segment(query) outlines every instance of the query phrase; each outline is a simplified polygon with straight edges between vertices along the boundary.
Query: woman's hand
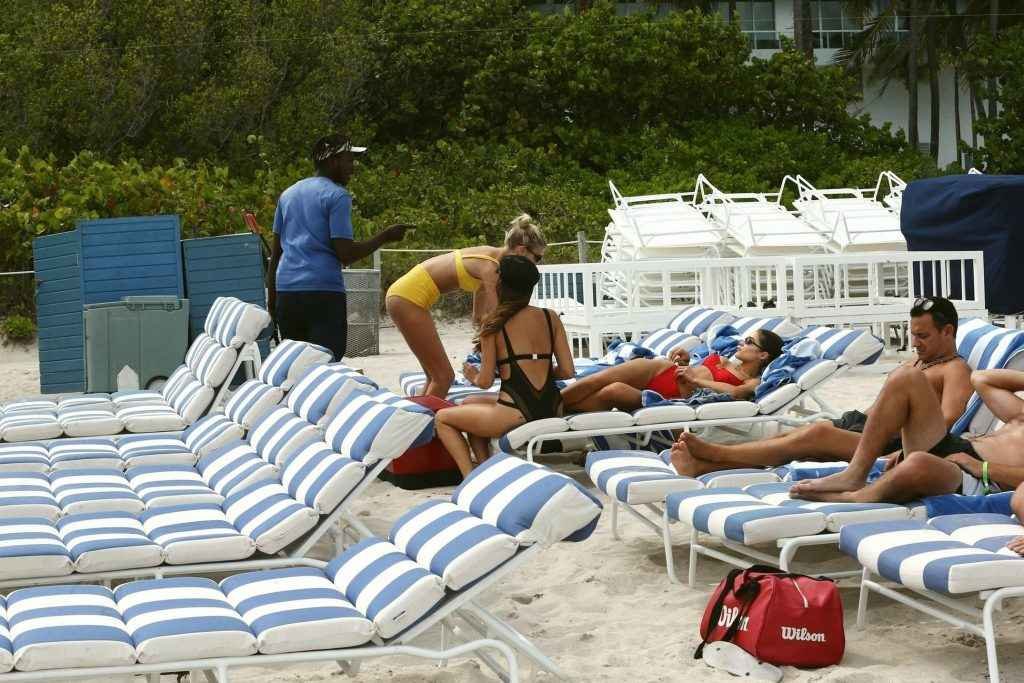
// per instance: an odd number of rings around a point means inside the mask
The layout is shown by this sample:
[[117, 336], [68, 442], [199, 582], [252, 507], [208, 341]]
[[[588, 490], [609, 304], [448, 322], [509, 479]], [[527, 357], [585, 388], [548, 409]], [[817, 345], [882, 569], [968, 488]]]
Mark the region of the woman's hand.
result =
[[685, 366], [689, 364], [690, 360], [690, 353], [680, 346], [672, 349], [668, 355], [668, 359], [681, 366]]
[[474, 384], [479, 374], [479, 370], [476, 366], [469, 363], [465, 362], [462, 368], [462, 373], [465, 378]]

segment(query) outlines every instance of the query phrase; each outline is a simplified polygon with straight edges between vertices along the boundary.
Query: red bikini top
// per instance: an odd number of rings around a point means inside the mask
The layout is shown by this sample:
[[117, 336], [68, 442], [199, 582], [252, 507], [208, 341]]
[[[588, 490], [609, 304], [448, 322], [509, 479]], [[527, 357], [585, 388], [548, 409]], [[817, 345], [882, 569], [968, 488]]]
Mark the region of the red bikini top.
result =
[[704, 367], [708, 368], [712, 375], [712, 379], [717, 382], [726, 383], [735, 386], [740, 386], [745, 382], [726, 368], [721, 366], [722, 358], [717, 354], [711, 354], [701, 363]]

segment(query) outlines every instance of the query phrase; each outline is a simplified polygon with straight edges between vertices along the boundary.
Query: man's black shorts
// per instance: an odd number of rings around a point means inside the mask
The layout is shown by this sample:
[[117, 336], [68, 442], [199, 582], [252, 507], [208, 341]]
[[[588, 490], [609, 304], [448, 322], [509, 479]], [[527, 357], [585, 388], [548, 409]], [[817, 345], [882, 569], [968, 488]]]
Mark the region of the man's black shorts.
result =
[[347, 341], [347, 302], [345, 293], [321, 291], [307, 291], [303, 292], [276, 292], [275, 321], [283, 338], [314, 343], [325, 347], [333, 353], [335, 362], [340, 360], [345, 352]]
[[[851, 410], [842, 414], [840, 418], [830, 420], [836, 428], [848, 431], [862, 434], [867, 421], [867, 415], [861, 411]], [[902, 450], [902, 443], [900, 437], [895, 437], [886, 445], [881, 455], [886, 455], [895, 451]]]

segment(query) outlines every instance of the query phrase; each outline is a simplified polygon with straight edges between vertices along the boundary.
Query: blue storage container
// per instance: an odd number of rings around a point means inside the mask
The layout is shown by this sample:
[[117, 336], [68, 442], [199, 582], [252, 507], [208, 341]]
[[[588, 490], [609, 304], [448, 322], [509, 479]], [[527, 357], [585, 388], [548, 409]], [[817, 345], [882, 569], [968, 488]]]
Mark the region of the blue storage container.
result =
[[83, 391], [85, 386], [83, 307], [80, 267], [80, 241], [76, 230], [37, 238], [33, 242], [33, 255], [35, 272], [39, 362], [41, 392], [48, 393]]
[[[266, 294], [264, 276], [263, 257], [259, 238], [250, 232], [216, 237], [190, 239], [182, 241], [187, 296], [190, 302], [190, 327], [193, 338], [202, 332], [206, 316], [214, 300], [220, 296], [232, 296], [247, 302], [266, 308]], [[269, 351], [265, 340], [259, 345], [264, 356]]]

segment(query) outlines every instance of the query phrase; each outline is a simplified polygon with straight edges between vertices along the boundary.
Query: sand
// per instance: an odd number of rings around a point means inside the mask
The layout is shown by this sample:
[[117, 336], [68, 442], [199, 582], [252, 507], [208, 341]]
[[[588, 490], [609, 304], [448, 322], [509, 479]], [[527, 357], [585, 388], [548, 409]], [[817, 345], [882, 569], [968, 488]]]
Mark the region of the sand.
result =
[[[697, 590], [673, 584], [667, 579], [660, 540], [635, 520], [623, 520], [621, 543], [611, 537], [606, 513], [594, 535], [585, 542], [555, 546], [490, 593], [481, 602], [529, 637], [576, 681], [676, 682], [690, 677], [710, 681], [736, 681], [692, 659], [699, 620], [714, 585], [729, 571], [726, 565], [710, 559], [700, 561]], [[846, 610], [847, 648], [842, 665], [811, 671], [784, 668], [786, 681], [846, 683], [877, 681], [965, 682], [986, 680], [985, 646], [980, 639], [878, 596], [871, 597], [870, 628], [861, 632], [854, 627], [858, 590], [849, 583], [840, 590]], [[365, 663], [358, 680], [410, 683], [425, 681], [452, 683], [496, 680], [475, 661], [455, 661], [443, 670], [424, 660], [385, 658]], [[353, 507], [372, 530], [383, 535], [401, 512], [422, 501], [448, 495], [450, 490], [405, 491], [377, 481]], [[382, 329], [380, 356], [352, 359], [366, 374], [393, 390], [398, 390], [398, 374], [418, 368], [394, 328]], [[0, 401], [39, 392], [35, 349], [0, 349]], [[1024, 680], [1024, 607], [1011, 605], [996, 624], [1004, 638], [1000, 650], [1003, 681]], [[885, 379], [879, 375], [842, 377], [828, 384], [824, 397], [839, 409], [865, 408]], [[339, 679], [336, 665], [297, 665], [286, 669], [248, 668], [234, 673], [233, 680], [282, 682]], [[440, 331], [454, 361], [468, 350], [470, 333], [467, 325], [443, 325]], [[812, 555], [822, 562], [807, 569], [810, 574], [842, 561], [834, 550]], [[521, 657], [526, 681], [554, 680]], [[687, 552], [683, 546], [675, 551], [676, 565], [686, 572]], [[558, 466], [586, 483], [586, 475], [570, 465]], [[325, 544], [314, 553], [325, 560], [331, 549]]]

